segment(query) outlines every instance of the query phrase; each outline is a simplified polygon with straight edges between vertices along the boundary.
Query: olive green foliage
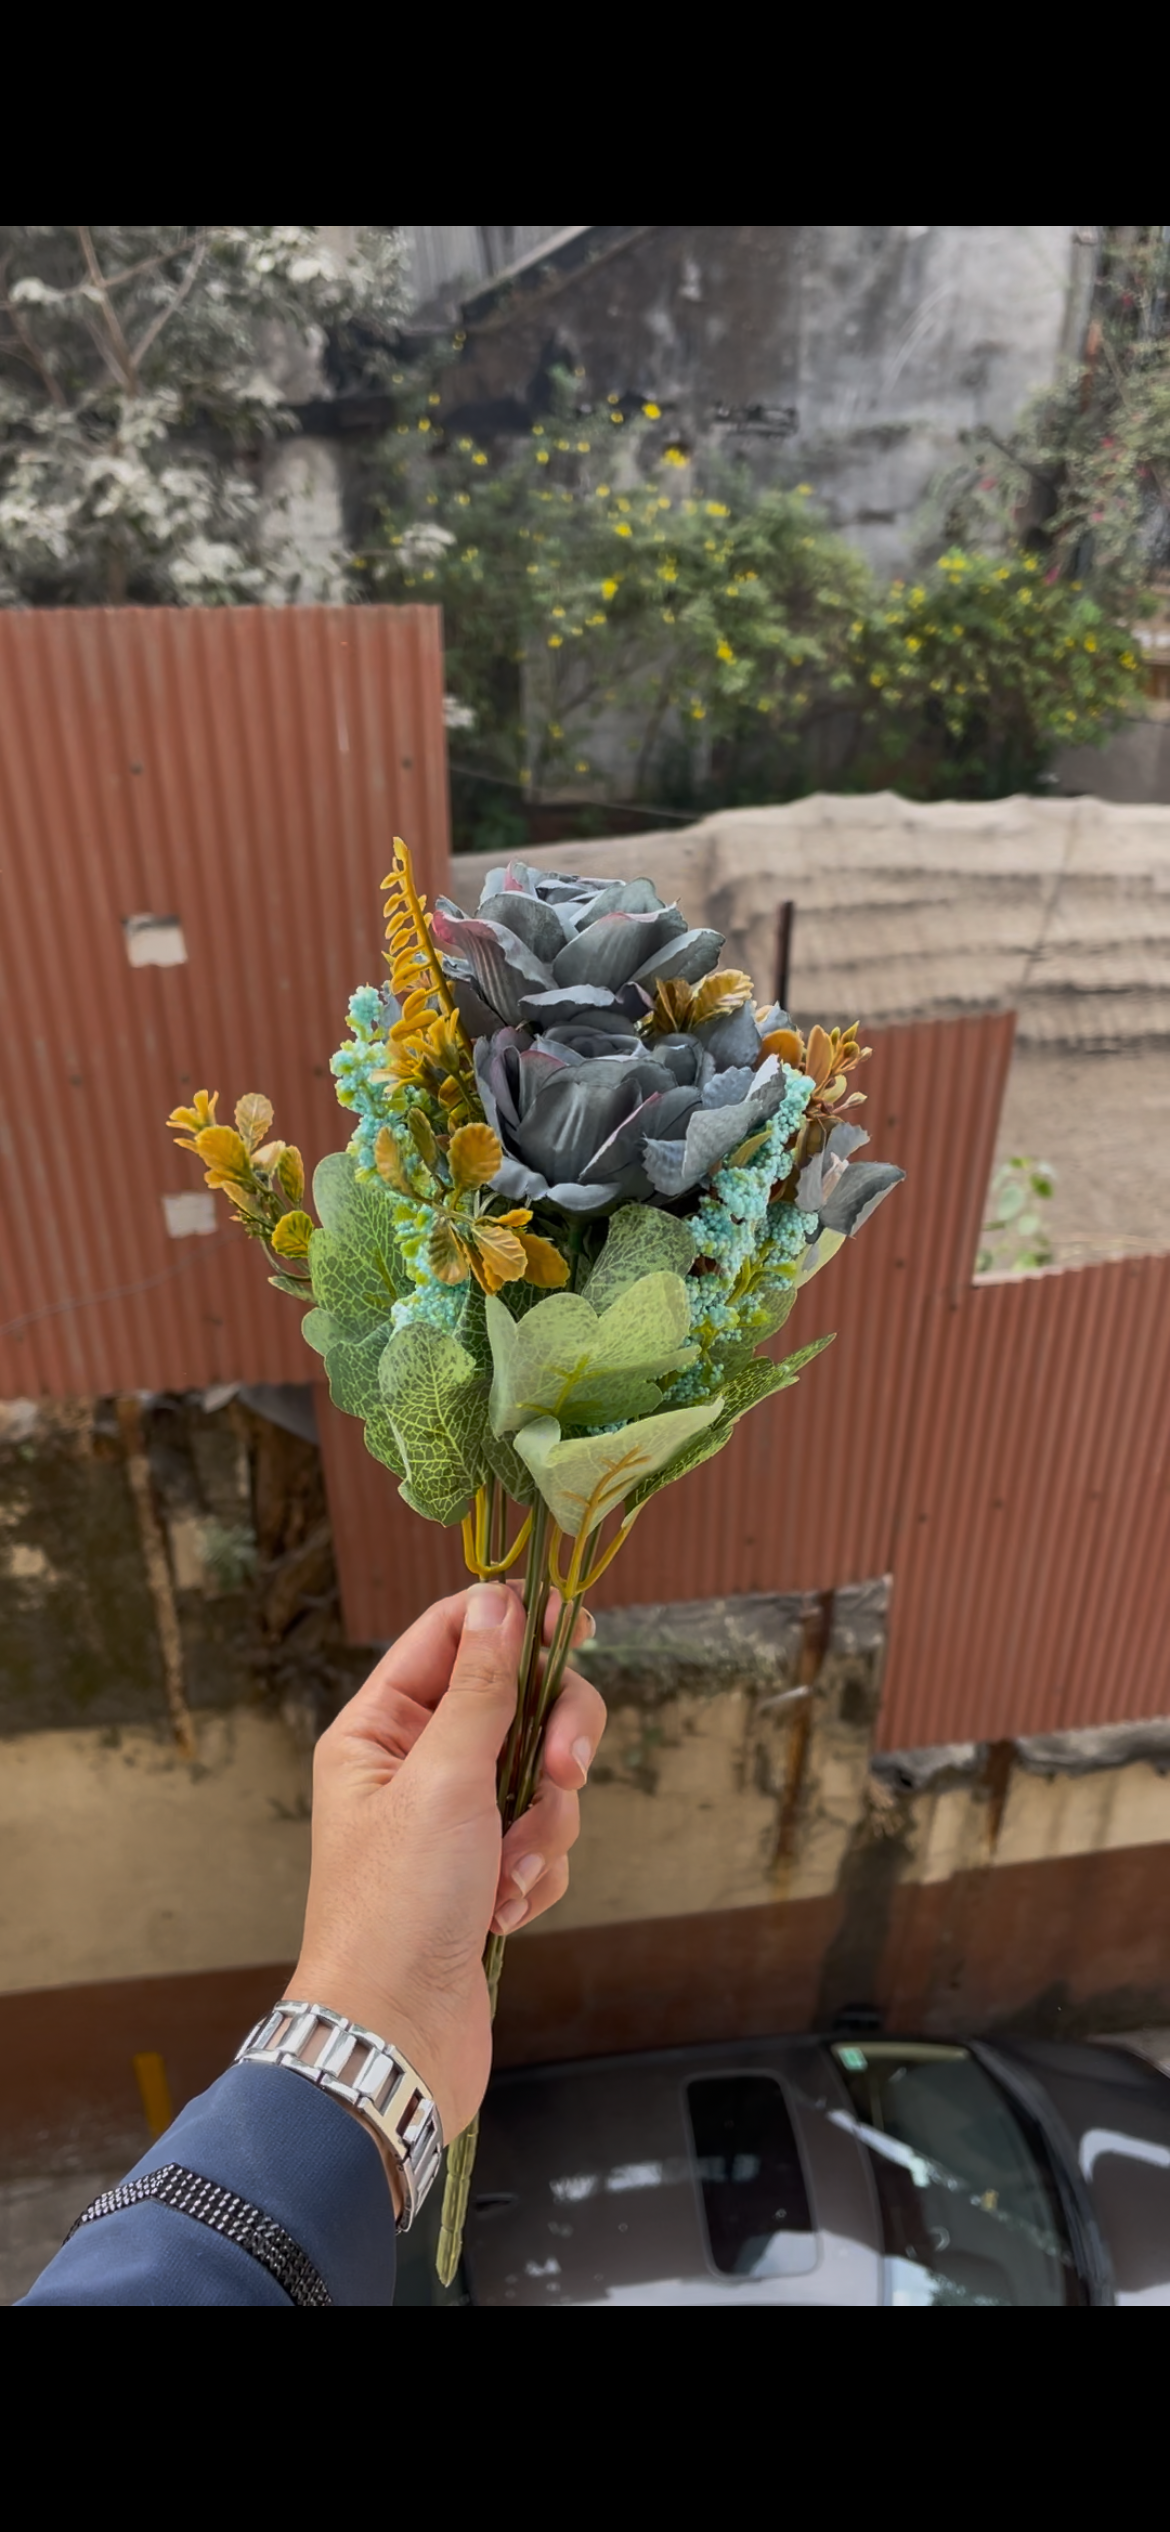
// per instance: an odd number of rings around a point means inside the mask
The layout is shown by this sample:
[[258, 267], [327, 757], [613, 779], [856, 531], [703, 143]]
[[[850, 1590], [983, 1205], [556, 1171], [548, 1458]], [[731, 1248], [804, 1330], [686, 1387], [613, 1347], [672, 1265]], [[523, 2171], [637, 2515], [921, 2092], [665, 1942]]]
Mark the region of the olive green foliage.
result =
[[655, 414], [572, 413], [565, 380], [561, 410], [506, 453], [443, 434], [435, 397], [419, 404], [383, 446], [381, 527], [361, 561], [370, 596], [435, 599], [443, 605], [459, 842], [499, 852], [524, 842], [524, 798], [610, 789], [615, 719], [624, 733], [624, 797], [696, 808], [795, 795], [819, 784], [861, 789], [893, 783], [914, 795], [991, 794], [1036, 782], [1054, 745], [1102, 737], [1123, 710], [1138, 673], [1131, 642], [1087, 592], [1045, 582], [1034, 561], [951, 550], [915, 584], [879, 589], [863, 557], [830, 531], [807, 485], [759, 490], [742, 470], [698, 482], [695, 461], [653, 436]]
[[1054, 384], [1030, 401], [1014, 430], [1002, 436], [983, 431], [970, 434], [968, 457], [936, 495], [944, 534], [991, 549], [1024, 548], [1064, 580], [1080, 581], [1105, 609], [1121, 618], [1141, 612], [1153, 582], [1170, 564], [1170, 230], [1158, 227], [1098, 231], [1097, 265], [1082, 347]]

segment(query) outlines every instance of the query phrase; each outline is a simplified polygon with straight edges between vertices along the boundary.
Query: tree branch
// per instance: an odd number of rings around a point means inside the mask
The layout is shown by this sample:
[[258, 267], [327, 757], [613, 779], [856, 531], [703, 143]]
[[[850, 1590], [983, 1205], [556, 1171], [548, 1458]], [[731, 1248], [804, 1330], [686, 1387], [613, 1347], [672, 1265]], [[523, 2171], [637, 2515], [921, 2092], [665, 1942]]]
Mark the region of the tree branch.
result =
[[206, 235], [197, 239], [187, 270], [167, 306], [163, 308], [147, 328], [132, 355], [136, 369], [140, 370], [146, 356], [171, 318], [179, 309], [189, 294], [206, 251]]
[[138, 386], [132, 356], [120, 323], [111, 301], [110, 287], [101, 271], [89, 227], [78, 226], [76, 231], [91, 281], [98, 294], [102, 315], [113, 346], [118, 365], [116, 373], [129, 393], [133, 394]]
[[59, 409], [65, 409], [67, 399], [33, 336], [9, 297], [7, 287], [7, 258], [0, 274], [0, 289], [4, 290], [1, 305], [16, 338], [17, 357], [22, 357], [39, 378], [52, 403]]

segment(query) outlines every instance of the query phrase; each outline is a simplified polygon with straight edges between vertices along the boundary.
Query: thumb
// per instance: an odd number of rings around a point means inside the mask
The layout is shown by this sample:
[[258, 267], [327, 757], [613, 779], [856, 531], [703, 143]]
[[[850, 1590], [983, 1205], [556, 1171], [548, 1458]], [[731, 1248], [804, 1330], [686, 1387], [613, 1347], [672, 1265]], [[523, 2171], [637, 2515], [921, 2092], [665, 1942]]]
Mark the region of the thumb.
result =
[[516, 1706], [519, 1658], [526, 1619], [517, 1595], [501, 1584], [476, 1585], [468, 1592], [462, 1632], [449, 1683], [418, 1750], [443, 1768], [483, 1770], [493, 1786], [496, 1762]]

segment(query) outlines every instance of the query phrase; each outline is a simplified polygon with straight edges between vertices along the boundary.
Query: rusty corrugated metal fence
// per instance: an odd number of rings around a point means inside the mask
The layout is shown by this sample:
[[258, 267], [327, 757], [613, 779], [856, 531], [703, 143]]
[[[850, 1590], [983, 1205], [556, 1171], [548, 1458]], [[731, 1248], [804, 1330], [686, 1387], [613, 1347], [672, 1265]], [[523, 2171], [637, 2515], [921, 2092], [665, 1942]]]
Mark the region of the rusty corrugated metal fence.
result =
[[1131, 1720], [1170, 1712], [1170, 1256], [1148, 1256], [995, 1281], [938, 1299], [928, 1308], [911, 1445], [893, 1542], [892, 1624], [878, 1740], [886, 1748], [1002, 1738]]
[[[862, 1233], [807, 1290], [773, 1351], [789, 1351], [832, 1329], [837, 1339], [799, 1383], [747, 1417], [724, 1453], [652, 1502], [597, 1590], [597, 1604], [621, 1605], [767, 1591], [826, 1590], [843, 1581], [889, 1570], [899, 1481], [921, 1399], [917, 1370], [928, 1301], [952, 1297], [969, 1281], [1013, 1036], [1011, 1014], [888, 1030], [864, 1072], [872, 1157], [899, 1159], [908, 1178]], [[421, 1522], [399, 1502], [393, 1481], [371, 1463], [356, 1424], [321, 1412], [348, 1626], [359, 1641], [396, 1634], [428, 1596], [458, 1587], [464, 1578], [458, 1535]]]
[[[327, 1065], [354, 985], [382, 974], [379, 887], [396, 829], [408, 835], [430, 893], [445, 882], [449, 850], [440, 614], [436, 608], [0, 611], [0, 992], [3, 998], [0, 1122], [4, 1198], [0, 1243], [0, 1395], [202, 1387], [223, 1379], [305, 1380], [307, 1359], [294, 1303], [283, 1311], [220, 1206], [211, 1236], [171, 1237], [162, 1198], [199, 1190], [197, 1165], [171, 1147], [161, 1125], [169, 1104], [204, 1083], [233, 1098], [250, 1087], [269, 1090], [280, 1130], [312, 1159], [344, 1139]], [[167, 927], [161, 951], [185, 950], [185, 963], [132, 966], [127, 922], [150, 914]]]
[[[449, 855], [440, 627], [435, 609], [0, 611], [0, 986], [5, 1000], [0, 1062], [0, 1395], [74, 1394], [310, 1378], [295, 1305], [282, 1306], [221, 1205], [208, 1236], [173, 1237], [208, 1200], [161, 1128], [166, 1105], [195, 1086], [269, 1090], [281, 1129], [313, 1160], [347, 1139], [327, 1068], [353, 986], [382, 972], [378, 886], [396, 829], [408, 836], [430, 893], [443, 885]], [[1170, 1566], [1166, 1530], [1170, 1417], [1170, 1259], [1152, 1257], [973, 1286], [971, 1272], [1013, 1037], [1010, 1014], [892, 1029], [880, 1035], [866, 1082], [872, 1157], [901, 1160], [908, 1182], [803, 1299], [781, 1343], [790, 1348], [834, 1327], [838, 1340], [799, 1383], [748, 1418], [726, 1453], [651, 1505], [597, 1595], [613, 1604], [808, 1590], [893, 1571], [892, 1630], [878, 1739], [887, 1747], [991, 1738], [1147, 1716], [1169, 1710]], [[354, 1642], [384, 1641], [463, 1575], [458, 1536], [418, 1520], [318, 1384], [319, 1414], [348, 1632]]]

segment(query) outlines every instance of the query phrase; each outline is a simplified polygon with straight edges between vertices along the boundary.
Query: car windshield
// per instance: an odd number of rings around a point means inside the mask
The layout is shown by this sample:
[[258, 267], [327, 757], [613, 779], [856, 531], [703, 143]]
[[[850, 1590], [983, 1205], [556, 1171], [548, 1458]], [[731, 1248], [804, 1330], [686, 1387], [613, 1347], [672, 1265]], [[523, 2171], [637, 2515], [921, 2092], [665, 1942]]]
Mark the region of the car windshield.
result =
[[886, 2258], [886, 2301], [894, 2306], [1047, 2306], [1083, 2303], [1085, 2297], [1074, 2262], [1047, 2149], [1031, 2122], [1013, 2106], [974, 2057], [959, 2046], [868, 2041], [834, 2046], [833, 2054], [853, 2110], [832, 2114], [838, 2124], [848, 2125], [868, 2151], [880, 2207]]

